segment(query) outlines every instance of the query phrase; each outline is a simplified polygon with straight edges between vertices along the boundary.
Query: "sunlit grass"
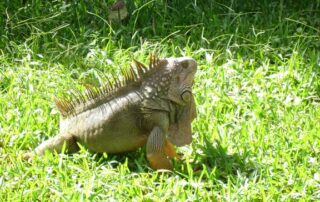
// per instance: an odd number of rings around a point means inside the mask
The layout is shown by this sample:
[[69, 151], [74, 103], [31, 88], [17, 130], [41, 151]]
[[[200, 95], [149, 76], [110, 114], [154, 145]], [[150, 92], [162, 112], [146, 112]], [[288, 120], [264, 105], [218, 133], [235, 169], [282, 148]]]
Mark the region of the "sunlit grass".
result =
[[[320, 200], [320, 77], [320, 35], [319, 30], [320, 2], [307, 3], [303, 1], [290, 4], [276, 1], [245, 2], [237, 1], [206, 2], [192, 1], [128, 1], [128, 8], [132, 15], [121, 24], [107, 23], [107, 9], [111, 2], [89, 5], [84, 1], [45, 3], [35, 1], [29, 5], [14, 1], [6, 11], [4, 3], [0, 3], [0, 9], [6, 13], [1, 20], [0, 71], [0, 201], [33, 201], [37, 200], [68, 201], [122, 201], [130, 199], [140, 201], [267, 201]], [[197, 106], [198, 117], [193, 124], [194, 139], [192, 145], [177, 149], [183, 158], [174, 162], [174, 172], [158, 173], [151, 170], [145, 158], [144, 148], [134, 152], [122, 155], [92, 154], [84, 148], [75, 155], [47, 154], [43, 157], [37, 157], [31, 162], [22, 161], [23, 152], [33, 149], [44, 140], [57, 134], [59, 125], [59, 114], [53, 102], [53, 97], [65, 95], [70, 88], [81, 88], [81, 84], [102, 85], [105, 75], [119, 75], [119, 67], [128, 68], [133, 57], [146, 63], [149, 54], [155, 52], [161, 57], [192, 56], [199, 64], [194, 90]]]

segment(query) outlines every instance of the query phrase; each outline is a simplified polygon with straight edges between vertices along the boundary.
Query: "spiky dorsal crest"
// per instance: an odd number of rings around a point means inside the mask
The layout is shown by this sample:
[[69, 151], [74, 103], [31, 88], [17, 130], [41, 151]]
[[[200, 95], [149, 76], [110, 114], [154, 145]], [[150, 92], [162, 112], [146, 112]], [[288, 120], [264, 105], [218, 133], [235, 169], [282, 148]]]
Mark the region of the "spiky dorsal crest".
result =
[[148, 67], [136, 60], [133, 60], [134, 66], [130, 65], [130, 69], [125, 71], [121, 69], [123, 79], [113, 77], [112, 81], [106, 77], [107, 79], [106, 83], [100, 87], [96, 87], [88, 85], [85, 85], [85, 92], [81, 92], [76, 90], [72, 90], [70, 98], [55, 98], [55, 103], [63, 118], [74, 115], [93, 108], [98, 106], [126, 92], [130, 91], [133, 87], [138, 85], [147, 77], [160, 68], [162, 68], [161, 61], [157, 56], [151, 54], [149, 65]]

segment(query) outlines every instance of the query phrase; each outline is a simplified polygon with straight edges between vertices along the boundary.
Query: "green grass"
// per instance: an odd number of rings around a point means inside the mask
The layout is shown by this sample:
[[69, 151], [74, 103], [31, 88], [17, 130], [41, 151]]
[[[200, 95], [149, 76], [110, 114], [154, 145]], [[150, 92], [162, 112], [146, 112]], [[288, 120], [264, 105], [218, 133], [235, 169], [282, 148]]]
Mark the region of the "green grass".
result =
[[[94, 3], [87, 1], [31, 1], [27, 3], [14, 0], [0, 2], [0, 190], [0, 201], [103, 201], [123, 201], [127, 199], [137, 201], [301, 201], [320, 200], [320, 1], [232, 1], [127, 1], [130, 17], [120, 24], [106, 22], [109, 7], [113, 2]], [[174, 162], [174, 172], [160, 173], [152, 171], [148, 166], [143, 148], [135, 152], [122, 155], [99, 155], [88, 152], [85, 148], [75, 155], [47, 154], [43, 157], [36, 157], [31, 163], [21, 160], [23, 152], [34, 148], [42, 141], [58, 133], [59, 115], [53, 101], [53, 97], [62, 95], [72, 87], [81, 88], [82, 83], [100, 85], [103, 81], [103, 74], [118, 75], [120, 71], [118, 67], [128, 67], [132, 57], [147, 62], [148, 55], [154, 52], [163, 57], [191, 56], [197, 60], [199, 67], [196, 77], [194, 92], [196, 98], [198, 117], [193, 123], [194, 140], [192, 144], [178, 149], [183, 156], [182, 160]]]

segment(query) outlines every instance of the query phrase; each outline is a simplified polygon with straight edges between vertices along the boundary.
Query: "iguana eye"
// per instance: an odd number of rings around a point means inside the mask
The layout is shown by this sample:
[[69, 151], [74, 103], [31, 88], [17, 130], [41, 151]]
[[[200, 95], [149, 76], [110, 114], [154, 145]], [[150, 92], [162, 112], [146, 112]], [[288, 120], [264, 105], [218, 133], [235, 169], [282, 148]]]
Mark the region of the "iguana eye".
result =
[[181, 66], [185, 69], [187, 69], [189, 65], [189, 63], [186, 59], [186, 61], [182, 61], [181, 64]]

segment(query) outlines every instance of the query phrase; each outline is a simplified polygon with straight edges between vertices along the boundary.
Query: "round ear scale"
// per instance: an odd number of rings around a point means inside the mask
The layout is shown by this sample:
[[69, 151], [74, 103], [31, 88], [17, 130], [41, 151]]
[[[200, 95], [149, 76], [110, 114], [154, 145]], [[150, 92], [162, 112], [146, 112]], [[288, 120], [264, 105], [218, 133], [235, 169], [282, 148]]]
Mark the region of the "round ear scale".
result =
[[189, 102], [192, 98], [192, 93], [190, 91], [186, 91], [182, 93], [181, 98], [184, 102]]

